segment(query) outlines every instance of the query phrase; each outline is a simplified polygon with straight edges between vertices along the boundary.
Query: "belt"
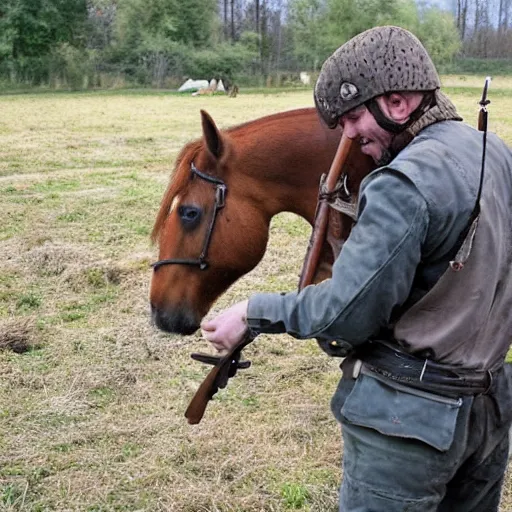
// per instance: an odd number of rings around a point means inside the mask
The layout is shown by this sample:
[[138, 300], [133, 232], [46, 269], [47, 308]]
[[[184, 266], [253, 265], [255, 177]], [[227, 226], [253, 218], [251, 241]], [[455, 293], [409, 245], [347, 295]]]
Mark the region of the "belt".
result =
[[467, 369], [459, 367], [437, 363], [411, 355], [386, 342], [372, 341], [366, 345], [364, 349], [357, 351], [354, 355], [360, 362], [354, 364], [354, 373], [359, 373], [362, 365], [368, 371], [404, 385], [418, 389], [451, 397], [458, 397], [462, 395], [477, 395], [489, 393], [493, 382], [493, 372], [486, 370]]

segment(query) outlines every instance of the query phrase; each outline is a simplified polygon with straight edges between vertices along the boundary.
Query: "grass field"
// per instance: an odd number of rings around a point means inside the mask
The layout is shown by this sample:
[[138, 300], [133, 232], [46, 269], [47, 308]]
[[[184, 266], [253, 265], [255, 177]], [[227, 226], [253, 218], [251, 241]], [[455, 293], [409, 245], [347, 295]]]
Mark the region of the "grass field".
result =
[[[340, 432], [329, 411], [329, 400], [339, 377], [338, 362], [324, 356], [312, 341], [298, 342], [289, 337], [263, 336], [246, 351], [254, 366], [217, 395], [200, 426], [188, 427], [182, 413], [207, 370], [189, 359], [190, 351], [207, 348], [198, 336], [178, 337], [157, 332], [149, 323], [147, 298], [150, 275], [149, 262], [155, 259], [156, 249], [149, 244], [149, 233], [177, 153], [185, 142], [200, 136], [199, 108], [206, 109], [223, 128], [274, 112], [313, 105], [311, 91], [270, 94], [243, 92], [234, 100], [223, 96], [195, 97], [138, 91], [118, 93], [0, 95], [0, 511], [209, 511], [236, 512], [302, 510], [322, 512], [335, 511], [340, 474]], [[295, 286], [309, 230], [302, 221], [285, 213], [274, 220], [270, 247], [262, 264], [218, 301], [217, 310], [255, 290], [292, 290]], [[512, 79], [493, 80], [490, 128], [512, 145]], [[475, 124], [483, 80], [452, 76], [444, 79], [449, 94], [469, 123]], [[501, 511], [512, 510], [512, 477], [507, 478]]]

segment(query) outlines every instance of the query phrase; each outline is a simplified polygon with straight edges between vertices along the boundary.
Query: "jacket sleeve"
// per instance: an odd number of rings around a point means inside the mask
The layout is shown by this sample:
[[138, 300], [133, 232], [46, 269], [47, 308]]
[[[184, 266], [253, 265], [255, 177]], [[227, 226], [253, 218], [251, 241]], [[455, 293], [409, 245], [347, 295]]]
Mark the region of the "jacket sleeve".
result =
[[389, 169], [385, 169], [374, 174], [364, 181], [360, 195], [358, 220], [334, 265], [331, 278], [316, 285], [310, 285], [301, 291], [281, 294], [267, 293], [253, 295], [249, 301], [247, 320], [250, 328], [258, 332], [269, 333], [288, 333], [297, 338], [343, 339], [353, 345], [361, 344], [388, 324], [393, 309], [403, 303], [409, 295], [417, 267], [421, 259], [422, 248], [427, 232], [429, 219], [426, 201], [411, 181], [404, 176]]

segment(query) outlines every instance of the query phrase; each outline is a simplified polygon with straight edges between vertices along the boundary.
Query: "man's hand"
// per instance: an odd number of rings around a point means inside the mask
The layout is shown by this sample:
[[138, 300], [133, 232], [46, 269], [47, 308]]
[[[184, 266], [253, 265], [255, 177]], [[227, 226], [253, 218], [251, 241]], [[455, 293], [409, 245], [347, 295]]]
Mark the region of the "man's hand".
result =
[[241, 341], [248, 328], [246, 318], [247, 314], [248, 300], [245, 300], [236, 304], [225, 310], [211, 320], [204, 320], [201, 324], [201, 330], [203, 337], [207, 339], [218, 351], [228, 351]]

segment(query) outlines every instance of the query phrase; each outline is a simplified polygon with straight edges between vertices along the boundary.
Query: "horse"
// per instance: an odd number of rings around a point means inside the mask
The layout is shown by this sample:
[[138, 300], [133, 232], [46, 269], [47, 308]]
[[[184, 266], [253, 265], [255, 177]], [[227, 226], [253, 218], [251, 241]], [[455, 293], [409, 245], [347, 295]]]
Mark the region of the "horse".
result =
[[[159, 260], [154, 264], [150, 290], [150, 304], [154, 324], [164, 331], [186, 335], [194, 333], [217, 298], [242, 276], [252, 270], [261, 261], [266, 249], [272, 216], [284, 211], [293, 212], [313, 224], [318, 196], [319, 181], [322, 174], [328, 171], [341, 137], [341, 128], [330, 130], [322, 124], [314, 108], [304, 108], [267, 116], [220, 132], [209, 114], [201, 109], [202, 138], [187, 144], [179, 154], [167, 189], [161, 202], [151, 236], [159, 248]], [[352, 189], [356, 189], [364, 176], [376, 166], [354, 143], [343, 169]]]

